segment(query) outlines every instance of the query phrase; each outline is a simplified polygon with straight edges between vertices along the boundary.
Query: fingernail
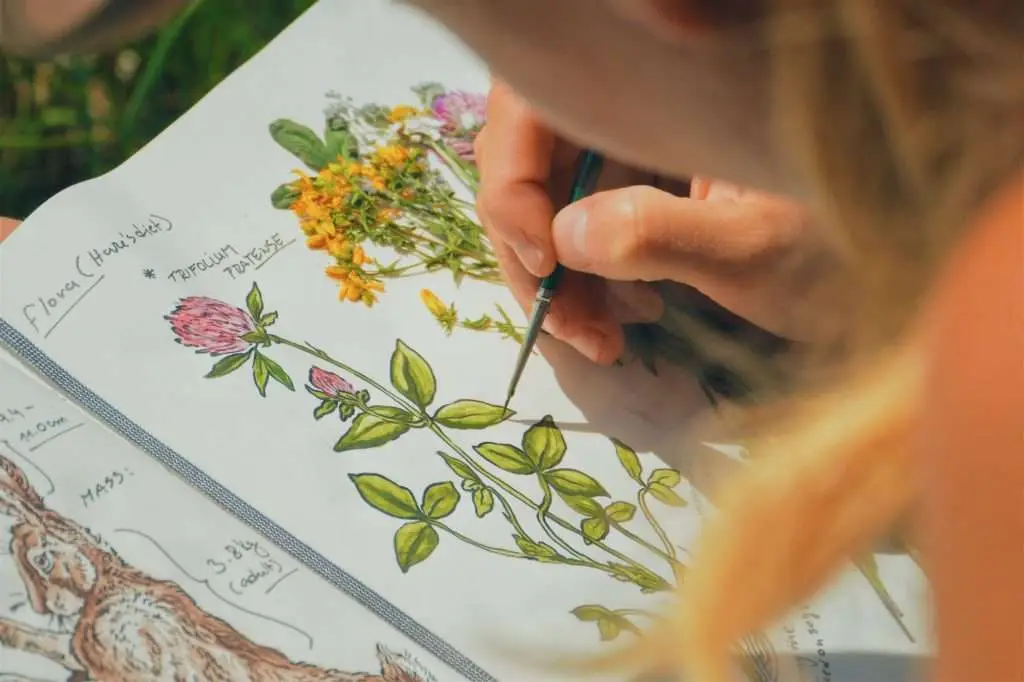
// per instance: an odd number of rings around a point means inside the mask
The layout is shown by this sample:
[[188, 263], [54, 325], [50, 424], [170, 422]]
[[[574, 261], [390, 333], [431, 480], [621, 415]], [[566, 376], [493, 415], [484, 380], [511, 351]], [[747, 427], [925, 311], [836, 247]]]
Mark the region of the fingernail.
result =
[[662, 299], [654, 288], [644, 282], [610, 282], [607, 289], [609, 308], [619, 322], [625, 323], [657, 321], [662, 316], [664, 305]]
[[[556, 234], [556, 241], [564, 248], [572, 249], [575, 253], [569, 254], [578, 258], [583, 258], [587, 250], [586, 238], [588, 215], [588, 210], [576, 205], [570, 205], [557, 214], [553, 222], [553, 230]], [[563, 258], [568, 254], [561, 254]]]
[[513, 249], [524, 267], [532, 274], [539, 277], [543, 277], [546, 273], [541, 271], [544, 259], [544, 253], [537, 247], [527, 242], [521, 242], [513, 245]]
[[594, 362], [598, 362], [608, 342], [608, 337], [602, 330], [595, 328], [589, 328], [574, 336], [569, 340], [569, 344], [586, 357]]

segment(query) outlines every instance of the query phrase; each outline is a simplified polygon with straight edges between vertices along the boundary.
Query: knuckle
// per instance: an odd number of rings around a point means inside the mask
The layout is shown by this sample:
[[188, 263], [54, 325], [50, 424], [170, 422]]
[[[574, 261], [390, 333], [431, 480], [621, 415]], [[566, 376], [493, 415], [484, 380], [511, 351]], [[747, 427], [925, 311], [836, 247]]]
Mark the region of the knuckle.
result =
[[612, 257], [618, 261], [631, 262], [647, 259], [664, 244], [664, 233], [663, 226], [656, 213], [651, 210], [651, 204], [645, 188], [636, 187], [622, 190], [617, 198], [610, 218], [615, 221], [610, 234], [615, 235]]

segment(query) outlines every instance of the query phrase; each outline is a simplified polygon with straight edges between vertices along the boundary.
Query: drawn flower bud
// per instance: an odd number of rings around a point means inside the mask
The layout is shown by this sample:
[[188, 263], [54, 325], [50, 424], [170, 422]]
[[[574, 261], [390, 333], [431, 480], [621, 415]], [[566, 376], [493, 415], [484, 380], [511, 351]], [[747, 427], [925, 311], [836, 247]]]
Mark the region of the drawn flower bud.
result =
[[354, 389], [351, 383], [334, 373], [315, 366], [310, 369], [309, 376], [309, 382], [312, 388], [325, 394], [333, 397], [353, 393]]

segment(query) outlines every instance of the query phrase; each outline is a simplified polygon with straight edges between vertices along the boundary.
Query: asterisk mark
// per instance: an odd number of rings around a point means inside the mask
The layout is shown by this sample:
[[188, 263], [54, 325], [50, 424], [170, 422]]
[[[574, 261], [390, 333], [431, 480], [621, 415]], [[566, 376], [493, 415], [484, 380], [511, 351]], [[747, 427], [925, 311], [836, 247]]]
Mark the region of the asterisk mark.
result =
[[145, 278], [150, 279], [156, 279], [156, 272], [152, 269], [148, 268], [144, 269], [142, 273]]

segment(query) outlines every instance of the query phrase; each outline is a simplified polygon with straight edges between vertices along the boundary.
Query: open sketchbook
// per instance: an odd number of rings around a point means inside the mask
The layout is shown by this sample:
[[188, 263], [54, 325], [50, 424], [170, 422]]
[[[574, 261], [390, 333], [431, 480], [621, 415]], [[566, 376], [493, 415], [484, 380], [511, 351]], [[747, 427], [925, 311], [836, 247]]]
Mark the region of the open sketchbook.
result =
[[[471, 142], [483, 119], [484, 68], [450, 36], [414, 11], [380, 0], [324, 0], [121, 168], [57, 195], [0, 248], [0, 342], [12, 355], [0, 370], [0, 527], [8, 532], [0, 556], [0, 680], [222, 680], [556, 680], [509, 651], [596, 651], [635, 636], [682, 577], [702, 515], [711, 508], [703, 486], [744, 459], [742, 448], [704, 443], [683, 418], [694, 383], [630, 366], [596, 369], [554, 344], [531, 361], [511, 413], [499, 407], [523, 324], [471, 209], [476, 178]], [[745, 641], [737, 680], [860, 682], [912, 679], [928, 647], [924, 578], [910, 558], [882, 554], [854, 566], [827, 592], [772, 630]]]

